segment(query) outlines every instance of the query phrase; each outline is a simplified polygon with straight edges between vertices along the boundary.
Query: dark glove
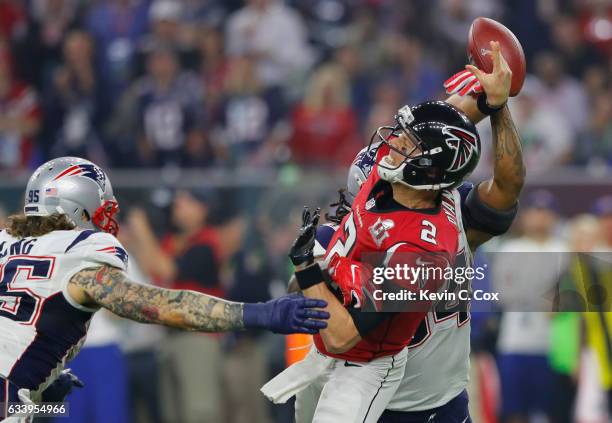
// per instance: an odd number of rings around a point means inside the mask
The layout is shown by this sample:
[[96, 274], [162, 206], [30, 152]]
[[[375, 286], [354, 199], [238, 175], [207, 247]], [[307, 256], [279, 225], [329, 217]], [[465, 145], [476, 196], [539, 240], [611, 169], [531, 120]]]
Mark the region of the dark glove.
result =
[[298, 294], [291, 294], [263, 303], [245, 303], [243, 310], [243, 320], [246, 328], [258, 328], [267, 329], [275, 333], [283, 334], [300, 333], [317, 334], [319, 330], [327, 327], [327, 323], [322, 320], [327, 320], [330, 316], [328, 312], [320, 310], [315, 310], [315, 308], [325, 308], [327, 305], [326, 301], [306, 298]]
[[316, 232], [320, 214], [320, 208], [317, 208], [312, 214], [308, 207], [304, 207], [302, 218], [302, 225], [300, 228], [299, 233], [290, 250], [289, 255], [292, 262], [295, 266], [312, 264], [314, 260], [313, 250], [315, 245]]
[[73, 387], [83, 388], [84, 386], [83, 382], [75, 375], [70, 372], [70, 369], [65, 369], [57, 378], [54, 382], [49, 385], [42, 393], [42, 402], [64, 402], [65, 397], [72, 391]]

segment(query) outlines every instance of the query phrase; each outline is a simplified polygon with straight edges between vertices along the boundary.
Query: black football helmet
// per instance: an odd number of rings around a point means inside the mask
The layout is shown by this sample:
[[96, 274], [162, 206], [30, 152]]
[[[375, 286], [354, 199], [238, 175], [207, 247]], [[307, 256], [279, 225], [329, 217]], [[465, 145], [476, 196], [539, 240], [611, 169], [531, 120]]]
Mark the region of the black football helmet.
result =
[[[412, 107], [404, 105], [395, 117], [396, 125], [379, 127], [372, 136], [368, 150], [386, 144], [397, 153], [405, 157], [399, 165], [393, 165], [383, 158], [378, 163], [378, 171], [381, 178], [392, 183], [401, 183], [417, 190], [437, 190], [457, 186], [474, 170], [480, 157], [481, 147], [479, 135], [475, 126], [466, 115], [453, 106], [443, 101], [428, 101]], [[403, 152], [391, 145], [388, 141], [404, 132], [416, 145], [411, 152]]]

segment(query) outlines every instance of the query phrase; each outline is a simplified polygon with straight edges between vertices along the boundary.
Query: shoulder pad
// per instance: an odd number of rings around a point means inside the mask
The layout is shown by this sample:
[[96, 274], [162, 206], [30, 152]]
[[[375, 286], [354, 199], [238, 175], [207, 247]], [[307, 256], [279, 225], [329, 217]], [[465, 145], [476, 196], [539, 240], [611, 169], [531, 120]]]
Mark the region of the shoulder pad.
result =
[[75, 239], [67, 248], [65, 252], [71, 254], [80, 254], [86, 260], [109, 265], [125, 270], [127, 269], [128, 259], [128, 254], [119, 241], [112, 235], [104, 232], [82, 231], [75, 235]]

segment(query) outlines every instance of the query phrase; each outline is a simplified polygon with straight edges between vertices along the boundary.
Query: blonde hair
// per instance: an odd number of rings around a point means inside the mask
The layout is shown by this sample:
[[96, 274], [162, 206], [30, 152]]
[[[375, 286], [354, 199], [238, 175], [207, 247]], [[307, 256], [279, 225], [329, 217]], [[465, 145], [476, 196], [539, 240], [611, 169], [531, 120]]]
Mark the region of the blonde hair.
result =
[[[319, 67], [312, 75], [307, 88], [307, 93], [304, 99], [304, 103], [309, 110], [320, 111], [326, 108], [342, 108], [348, 106], [350, 99], [348, 76], [342, 67], [336, 64], [326, 64]], [[332, 94], [331, 99], [325, 97], [329, 91]]]
[[26, 216], [22, 214], [13, 215], [8, 218], [7, 232], [12, 236], [17, 238], [32, 237], [36, 237], [41, 236], [56, 230], [71, 230], [77, 227], [65, 214], [55, 214], [48, 216]]

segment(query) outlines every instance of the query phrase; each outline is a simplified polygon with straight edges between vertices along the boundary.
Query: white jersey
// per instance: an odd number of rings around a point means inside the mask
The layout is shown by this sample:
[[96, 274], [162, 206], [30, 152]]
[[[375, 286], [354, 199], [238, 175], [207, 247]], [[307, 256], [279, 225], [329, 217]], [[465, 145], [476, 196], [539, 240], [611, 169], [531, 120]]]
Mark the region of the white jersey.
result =
[[[457, 396], [467, 387], [469, 370], [470, 338], [470, 315], [466, 310], [457, 312], [429, 312], [408, 347], [408, 355], [403, 380], [387, 408], [391, 410], [407, 412], [429, 410], [444, 405]], [[446, 203], [455, 208], [459, 233], [458, 256], [456, 262], [456, 266], [472, 266], [472, 258], [461, 216], [461, 200], [459, 191], [455, 189], [443, 193], [443, 207]]]
[[4, 377], [20, 388], [29, 389], [34, 400], [57, 376], [68, 360], [75, 356], [85, 339], [91, 316], [97, 310], [84, 307], [76, 303], [67, 292], [67, 284], [71, 277], [80, 270], [105, 264], [127, 270], [128, 255], [116, 238], [110, 234], [91, 231], [67, 230], [52, 232], [39, 237], [14, 238], [5, 231], [0, 231], [0, 377]]

